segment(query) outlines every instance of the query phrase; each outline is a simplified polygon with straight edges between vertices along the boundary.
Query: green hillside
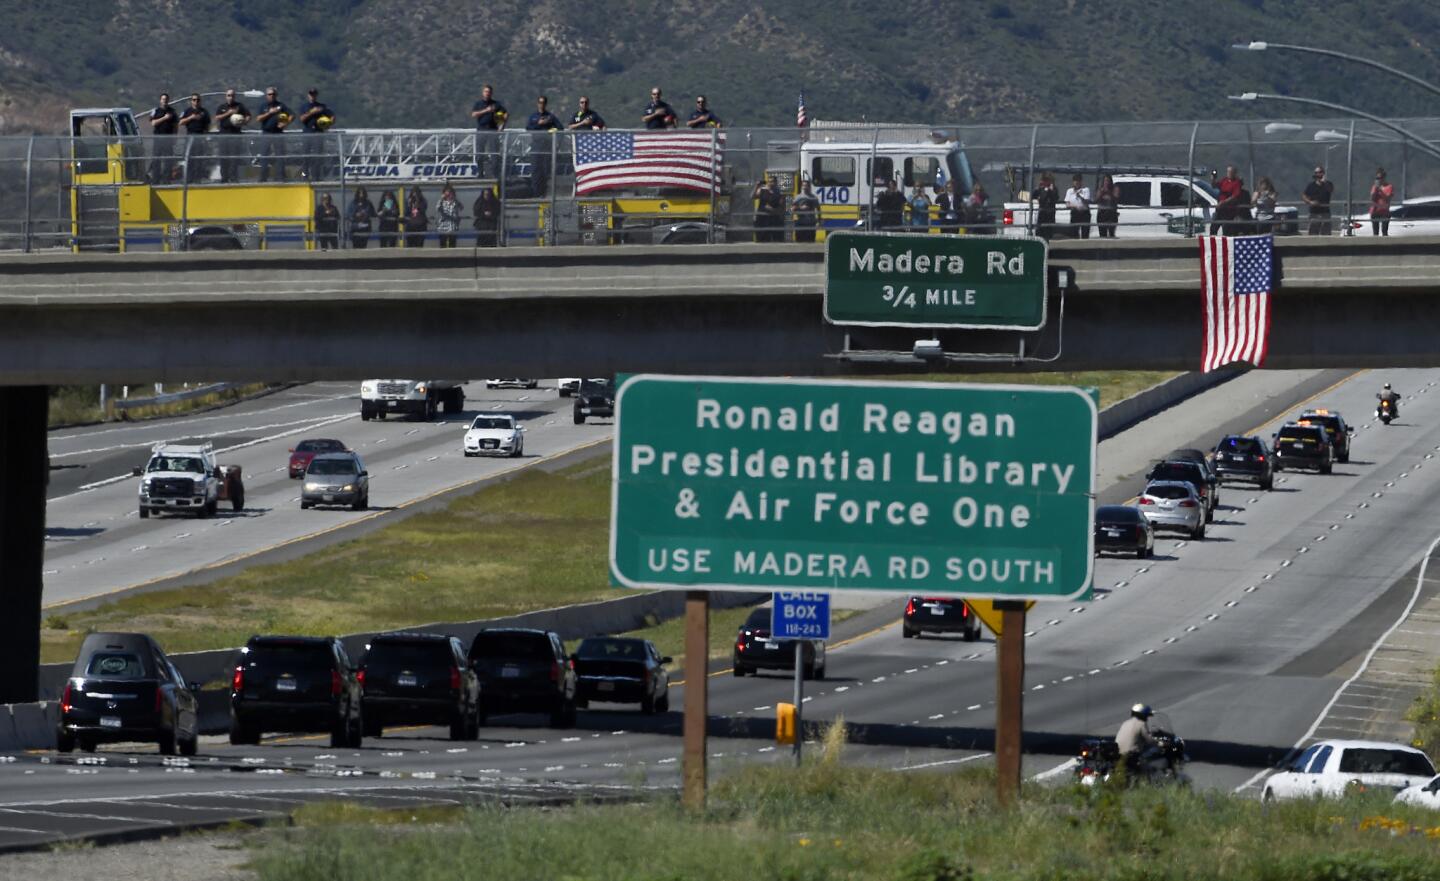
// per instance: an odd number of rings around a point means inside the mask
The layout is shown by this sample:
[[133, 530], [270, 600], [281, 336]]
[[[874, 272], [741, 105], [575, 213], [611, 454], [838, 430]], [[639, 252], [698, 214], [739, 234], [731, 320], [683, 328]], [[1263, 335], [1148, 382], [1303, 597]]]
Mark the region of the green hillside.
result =
[[481, 83], [491, 82], [515, 115], [529, 114], [535, 94], [547, 92], [555, 109], [568, 112], [584, 92], [613, 125], [634, 124], [654, 83], [681, 109], [702, 91], [728, 124], [791, 125], [802, 87], [812, 117], [876, 121], [977, 122], [1214, 118], [1237, 113], [1224, 94], [1255, 89], [1323, 98], [1390, 116], [1434, 116], [1435, 97], [1364, 69], [1290, 55], [1242, 53], [1227, 48], [1234, 41], [1261, 39], [1327, 47], [1363, 54], [1440, 82], [1434, 37], [1440, 33], [1440, 7], [1387, 0], [1318, 4], [1304, 0], [1217, 0], [1201, 5], [1175, 0], [928, 0], [896, 5], [857, 0], [486, 0], [86, 0], [41, 4], [25, 0], [0, 0], [0, 132], [59, 131], [67, 106], [103, 103], [150, 107], [156, 93], [276, 85], [293, 102], [313, 83], [338, 110], [342, 126], [464, 126]]

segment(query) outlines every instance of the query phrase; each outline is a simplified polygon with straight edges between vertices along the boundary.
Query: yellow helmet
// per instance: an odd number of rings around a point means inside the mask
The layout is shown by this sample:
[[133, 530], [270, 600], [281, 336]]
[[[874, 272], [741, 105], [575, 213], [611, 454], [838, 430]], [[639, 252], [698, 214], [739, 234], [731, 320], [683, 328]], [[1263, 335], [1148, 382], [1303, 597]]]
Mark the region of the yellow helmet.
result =
[[293, 120], [291, 114], [282, 111], [278, 116], [279, 124], [283, 126], [288, 124]]
[[334, 123], [336, 118], [331, 114], [322, 114], [314, 118], [316, 129], [322, 131], [328, 130]]

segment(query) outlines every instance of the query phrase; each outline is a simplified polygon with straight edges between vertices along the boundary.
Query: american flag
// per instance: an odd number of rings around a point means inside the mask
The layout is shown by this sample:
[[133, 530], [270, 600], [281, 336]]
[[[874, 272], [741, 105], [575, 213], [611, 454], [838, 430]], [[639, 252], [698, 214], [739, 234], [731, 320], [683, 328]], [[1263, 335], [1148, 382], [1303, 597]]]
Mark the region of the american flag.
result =
[[609, 132], [575, 135], [576, 194], [582, 195], [607, 190], [646, 187], [680, 188], [707, 192], [719, 190], [725, 135], [712, 129], [702, 132], [659, 131], [649, 132]]
[[797, 110], [796, 123], [797, 127], [803, 128], [808, 126], [808, 119], [803, 92], [802, 90], [799, 95]]
[[1209, 372], [1232, 362], [1245, 361], [1262, 367], [1267, 351], [1271, 317], [1271, 296], [1273, 284], [1273, 237], [1269, 235], [1254, 236], [1199, 236], [1204, 310], [1204, 340], [1202, 352], [1202, 372]]

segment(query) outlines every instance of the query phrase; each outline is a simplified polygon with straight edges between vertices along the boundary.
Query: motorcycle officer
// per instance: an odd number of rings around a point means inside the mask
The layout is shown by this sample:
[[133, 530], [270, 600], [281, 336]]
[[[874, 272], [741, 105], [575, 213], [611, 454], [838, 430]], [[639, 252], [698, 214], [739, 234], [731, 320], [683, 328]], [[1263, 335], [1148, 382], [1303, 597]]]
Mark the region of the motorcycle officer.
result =
[[[1378, 393], [1377, 398], [1383, 402], [1388, 402], [1392, 418], [1398, 418], [1398, 400], [1402, 397], [1392, 390], [1391, 384], [1387, 382], [1384, 384], [1382, 392]], [[1379, 410], [1377, 406], [1377, 417]]]
[[1131, 709], [1131, 715], [1120, 727], [1115, 739], [1128, 776], [1132, 778], [1139, 773], [1141, 758], [1145, 752], [1156, 745], [1156, 739], [1148, 729], [1148, 720], [1153, 714], [1152, 707], [1143, 703], [1135, 703]]

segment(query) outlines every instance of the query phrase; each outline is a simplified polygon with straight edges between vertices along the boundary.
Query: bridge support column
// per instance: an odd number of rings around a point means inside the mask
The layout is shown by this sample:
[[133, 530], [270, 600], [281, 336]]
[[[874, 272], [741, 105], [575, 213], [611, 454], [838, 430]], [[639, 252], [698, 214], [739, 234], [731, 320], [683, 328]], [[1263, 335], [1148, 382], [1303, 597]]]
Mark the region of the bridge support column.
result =
[[46, 386], [0, 386], [0, 610], [0, 687], [0, 703], [30, 702], [37, 699], [40, 649], [40, 614], [42, 606], [46, 495], [48, 479], [47, 433], [48, 390]]

